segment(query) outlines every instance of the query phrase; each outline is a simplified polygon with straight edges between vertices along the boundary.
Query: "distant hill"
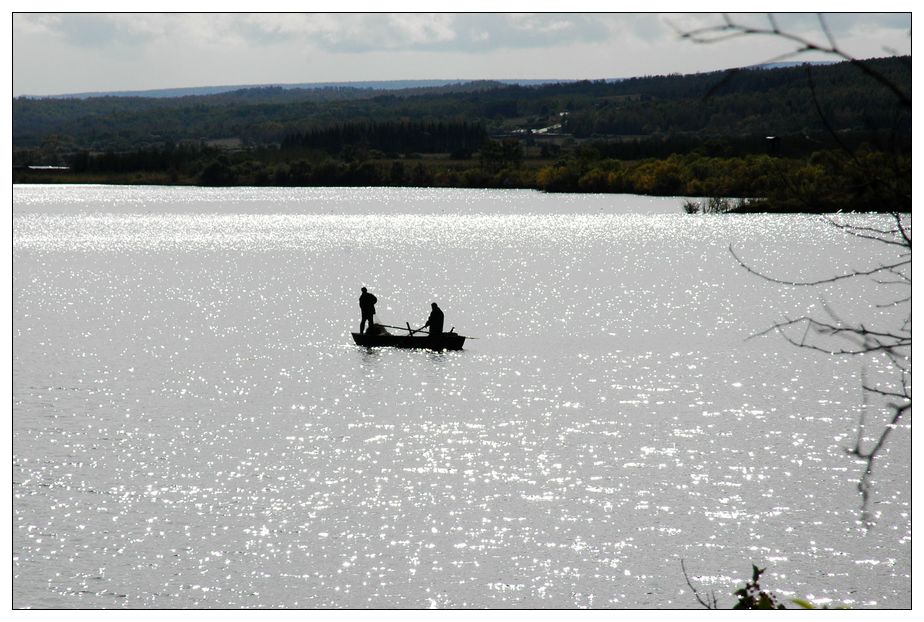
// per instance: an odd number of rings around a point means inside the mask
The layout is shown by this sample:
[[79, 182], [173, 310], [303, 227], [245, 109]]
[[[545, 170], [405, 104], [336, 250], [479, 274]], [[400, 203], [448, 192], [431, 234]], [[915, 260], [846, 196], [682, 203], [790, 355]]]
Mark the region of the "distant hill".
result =
[[751, 66], [748, 68], [757, 69], [776, 69], [796, 67], [808, 64], [815, 66], [819, 66], [835, 64], [838, 61], [813, 61], [809, 63], [794, 61], [785, 61], [783, 62], [763, 63]]
[[[278, 88], [294, 90], [341, 89], [401, 90], [442, 87], [480, 82], [493, 82], [499, 84], [529, 86], [579, 82], [579, 79], [502, 79], [481, 81], [457, 79], [430, 79], [425, 80], [350, 81], [340, 82], [280, 83], [167, 88], [161, 89], [81, 92], [50, 95], [22, 95], [21, 97], [37, 99], [71, 98], [82, 99], [101, 97], [126, 97], [171, 98], [193, 96], [214, 95], [248, 89]], [[806, 63], [792, 61], [760, 64], [748, 67], [754, 69], [775, 69], [799, 66]], [[813, 65], [833, 64], [834, 61], [812, 61]], [[605, 82], [617, 82], [627, 78], [605, 78]]]
[[[244, 149], [279, 145], [293, 136], [323, 132], [347, 125], [419, 123], [466, 123], [483, 127], [490, 137], [560, 136], [613, 141], [683, 139], [694, 145], [712, 137], [739, 138], [773, 135], [826, 133], [817, 113], [820, 107], [831, 129], [856, 136], [879, 135], [885, 138], [910, 136], [910, 113], [895, 109], [896, 99], [868, 75], [846, 62], [822, 65], [748, 68], [704, 73], [587, 81], [390, 81], [247, 87], [212, 87], [196, 90], [174, 89], [143, 94], [44, 98], [17, 97], [13, 101], [13, 151], [41, 148], [57, 154], [148, 149], [189, 143], [237, 145]], [[867, 65], [911, 94], [911, 57], [891, 57], [864, 61]]]
[[[282, 84], [258, 84], [192, 87], [125, 91], [100, 91], [38, 96], [26, 95], [21, 97], [40, 99], [58, 99], [67, 98], [84, 99], [100, 97], [125, 97], [170, 98], [194, 96], [214, 95], [248, 89], [278, 88], [292, 90], [343, 89], [400, 90], [443, 87], [468, 83], [472, 80], [443, 80], [433, 79], [427, 80], [354, 81], [350, 82], [325, 82]], [[575, 82], [578, 80], [537, 79], [529, 80], [510, 80], [492, 80], [499, 84], [533, 85], [570, 82]]]

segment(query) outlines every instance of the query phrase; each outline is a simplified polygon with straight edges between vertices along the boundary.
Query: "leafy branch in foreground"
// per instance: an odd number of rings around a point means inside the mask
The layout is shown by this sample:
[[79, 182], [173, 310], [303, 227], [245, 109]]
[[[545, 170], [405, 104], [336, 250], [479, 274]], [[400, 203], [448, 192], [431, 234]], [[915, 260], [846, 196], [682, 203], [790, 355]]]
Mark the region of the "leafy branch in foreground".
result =
[[[745, 610], [779, 610], [787, 608], [775, 594], [763, 588], [760, 584], [760, 578], [766, 572], [766, 568], [760, 568], [752, 564], [752, 577], [745, 585], [734, 592], [736, 602], [732, 609]], [[718, 610], [718, 603], [714, 591], [705, 601], [693, 584], [686, 570], [683, 559], [681, 559], [681, 567], [686, 581], [700, 605], [709, 610]], [[806, 599], [794, 598], [789, 601], [801, 609], [817, 609], [817, 605]], [[827, 604], [821, 608], [828, 609]]]
[[777, 598], [774, 594], [763, 589], [759, 583], [760, 577], [767, 569], [761, 569], [752, 564], [753, 571], [751, 580], [734, 593], [738, 600], [733, 609], [785, 609], [786, 607]]

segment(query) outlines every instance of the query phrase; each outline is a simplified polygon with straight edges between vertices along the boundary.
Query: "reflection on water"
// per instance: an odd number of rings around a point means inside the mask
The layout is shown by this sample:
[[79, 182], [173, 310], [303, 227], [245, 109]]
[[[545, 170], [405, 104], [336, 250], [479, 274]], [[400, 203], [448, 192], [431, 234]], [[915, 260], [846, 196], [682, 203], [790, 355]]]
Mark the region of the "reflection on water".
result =
[[[881, 527], [867, 534], [859, 524], [858, 467], [842, 450], [852, 443], [861, 406], [860, 362], [791, 349], [776, 338], [744, 340], [784, 316], [810, 313], [822, 304], [887, 321], [890, 310], [850, 284], [812, 292], [787, 290], [747, 276], [729, 257], [729, 243], [750, 259], [799, 278], [813, 278], [872, 261], [876, 248], [805, 216], [692, 217], [681, 214], [675, 200], [487, 191], [157, 189], [17, 187], [14, 198], [14, 606], [23, 607], [698, 607], [682, 577], [679, 561], [726, 606], [755, 563], [768, 566], [767, 585], [783, 596], [801, 596], [866, 607], [910, 607], [910, 434], [901, 429], [876, 469], [876, 507]], [[354, 292], [364, 283], [376, 291], [380, 322], [421, 324], [436, 298], [458, 332], [479, 337], [452, 353], [357, 348], [348, 336], [360, 320]], [[871, 358], [870, 375], [885, 366]]]

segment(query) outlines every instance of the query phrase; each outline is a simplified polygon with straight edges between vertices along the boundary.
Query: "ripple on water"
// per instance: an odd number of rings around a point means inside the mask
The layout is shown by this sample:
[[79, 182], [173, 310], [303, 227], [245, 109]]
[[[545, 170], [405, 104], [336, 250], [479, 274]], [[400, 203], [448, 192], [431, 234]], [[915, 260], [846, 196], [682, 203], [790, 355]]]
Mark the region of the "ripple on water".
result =
[[[573, 197], [530, 193], [340, 189], [140, 189], [19, 187], [14, 190], [14, 606], [42, 607], [695, 607], [684, 588], [680, 558], [698, 585], [728, 596], [748, 577], [751, 562], [770, 566], [775, 586], [863, 606], [907, 607], [910, 565], [909, 434], [898, 435], [877, 470], [877, 507], [886, 529], [866, 533], [857, 525], [856, 466], [845, 453], [861, 403], [859, 362], [795, 350], [773, 338], [745, 340], [781, 317], [817, 310], [820, 299], [750, 278], [729, 256], [727, 246], [801, 279], [872, 260], [871, 248], [804, 216], [689, 218], [664, 199], [632, 206], [625, 197]], [[459, 353], [365, 351], [349, 344], [362, 283], [379, 295], [380, 322], [422, 325], [431, 300], [439, 300], [456, 330], [476, 337]], [[863, 290], [826, 289], [824, 299], [846, 314], [871, 310]], [[872, 360], [866, 373], [887, 373], [881, 361]]]

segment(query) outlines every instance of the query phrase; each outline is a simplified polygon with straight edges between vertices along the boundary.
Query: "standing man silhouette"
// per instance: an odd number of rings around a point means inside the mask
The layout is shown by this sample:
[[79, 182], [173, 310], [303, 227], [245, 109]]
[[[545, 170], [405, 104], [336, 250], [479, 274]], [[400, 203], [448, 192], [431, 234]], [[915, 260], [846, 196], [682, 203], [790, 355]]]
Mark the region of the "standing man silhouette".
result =
[[436, 302], [431, 303], [432, 310], [426, 324], [421, 328], [430, 327], [430, 337], [437, 337], [441, 335], [443, 331], [444, 315], [442, 311], [438, 306]]
[[361, 291], [362, 293], [359, 299], [359, 305], [361, 309], [362, 317], [361, 315], [360, 334], [363, 334], [367, 320], [369, 323], [369, 329], [372, 329], [374, 322], [373, 318], [375, 314], [375, 310], [374, 306], [377, 302], [377, 298], [373, 294], [369, 293], [365, 287], [361, 287]]

